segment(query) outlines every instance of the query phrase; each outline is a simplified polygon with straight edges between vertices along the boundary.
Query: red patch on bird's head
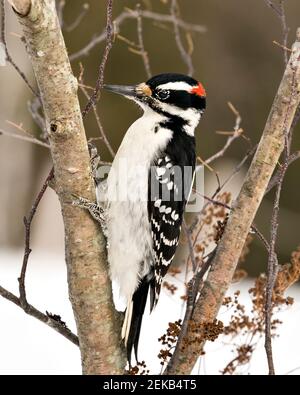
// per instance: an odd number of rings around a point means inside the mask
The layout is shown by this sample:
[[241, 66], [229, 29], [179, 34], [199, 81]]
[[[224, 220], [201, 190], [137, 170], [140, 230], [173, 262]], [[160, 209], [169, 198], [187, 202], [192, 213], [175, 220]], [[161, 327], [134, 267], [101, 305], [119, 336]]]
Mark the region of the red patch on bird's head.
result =
[[199, 96], [204, 97], [206, 96], [206, 92], [202, 84], [201, 83], [197, 83], [199, 84], [195, 87], [191, 89], [193, 90], [189, 91], [193, 94], [195, 94]]

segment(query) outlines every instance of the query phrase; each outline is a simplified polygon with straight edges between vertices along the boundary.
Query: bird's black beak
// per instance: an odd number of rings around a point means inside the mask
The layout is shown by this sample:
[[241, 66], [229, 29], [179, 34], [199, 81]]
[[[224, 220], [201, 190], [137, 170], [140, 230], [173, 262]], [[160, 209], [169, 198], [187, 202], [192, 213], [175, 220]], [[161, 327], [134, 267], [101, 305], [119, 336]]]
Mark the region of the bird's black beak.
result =
[[147, 84], [143, 83], [133, 86], [113, 85], [104, 85], [103, 88], [107, 90], [124, 96], [138, 98], [136, 99], [149, 96], [148, 97], [152, 95], [152, 91], [150, 87]]
[[132, 86], [114, 85], [106, 85], [106, 83], [103, 87], [105, 90], [109, 91], [125, 96], [130, 96], [128, 97], [136, 96], [137, 94], [136, 90], [136, 86]]

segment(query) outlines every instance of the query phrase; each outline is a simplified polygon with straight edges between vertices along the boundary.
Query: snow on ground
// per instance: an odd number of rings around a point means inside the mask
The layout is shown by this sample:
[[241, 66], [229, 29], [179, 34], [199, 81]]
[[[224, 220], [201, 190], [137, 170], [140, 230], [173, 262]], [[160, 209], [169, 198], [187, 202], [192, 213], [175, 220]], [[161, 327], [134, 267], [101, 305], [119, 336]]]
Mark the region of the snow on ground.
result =
[[[0, 365], [0, 374], [81, 374], [79, 349], [70, 342], [42, 323], [33, 318], [28, 316], [19, 308], [0, 297], [0, 348], [1, 352]], [[26, 283], [29, 302], [43, 311], [59, 314], [71, 329], [75, 332], [75, 325], [70, 304], [68, 298], [65, 263], [63, 256], [42, 251], [33, 250], [29, 263]], [[171, 296], [168, 292], [163, 295], [154, 312], [145, 318], [141, 337], [139, 355], [141, 360], [145, 360], [152, 373], [156, 374], [160, 372], [160, 366], [157, 356], [160, 346], [157, 340], [163, 333], [169, 322], [177, 320], [183, 312], [182, 304], [179, 299], [182, 292], [178, 292], [177, 296]], [[279, 331], [280, 337], [274, 340], [274, 347], [275, 364], [278, 374], [286, 374], [295, 369], [291, 374], [300, 374], [300, 345], [299, 338], [300, 308], [300, 287], [293, 287], [288, 294], [296, 299], [294, 305], [279, 314], [279, 318], [284, 322]], [[206, 354], [195, 368], [194, 373], [209, 374], [219, 374], [220, 370], [233, 358], [230, 345], [224, 345], [221, 339], [206, 346]], [[13, 292], [17, 293], [17, 280], [23, 256], [22, 251], [10, 251], [0, 250], [0, 284]], [[266, 374], [267, 368], [263, 345], [261, 340], [250, 365], [238, 371], [243, 374]], [[230, 293], [237, 289], [242, 291], [240, 301], [249, 307], [250, 301], [248, 293], [249, 281], [234, 286]], [[231, 311], [222, 311], [219, 316], [219, 320], [226, 321], [230, 315]], [[174, 280], [177, 286], [182, 282]]]

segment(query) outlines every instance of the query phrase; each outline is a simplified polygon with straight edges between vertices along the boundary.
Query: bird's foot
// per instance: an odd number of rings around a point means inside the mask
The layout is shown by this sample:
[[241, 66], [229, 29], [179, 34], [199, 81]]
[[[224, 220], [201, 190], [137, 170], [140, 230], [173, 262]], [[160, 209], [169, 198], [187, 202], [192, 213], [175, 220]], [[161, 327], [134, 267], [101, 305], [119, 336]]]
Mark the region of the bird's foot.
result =
[[101, 226], [105, 222], [104, 215], [104, 211], [102, 207], [101, 207], [96, 203], [82, 197], [77, 196], [73, 194], [72, 197], [73, 195], [74, 200], [72, 201], [72, 205], [88, 210], [92, 217], [98, 222], [99, 222]]

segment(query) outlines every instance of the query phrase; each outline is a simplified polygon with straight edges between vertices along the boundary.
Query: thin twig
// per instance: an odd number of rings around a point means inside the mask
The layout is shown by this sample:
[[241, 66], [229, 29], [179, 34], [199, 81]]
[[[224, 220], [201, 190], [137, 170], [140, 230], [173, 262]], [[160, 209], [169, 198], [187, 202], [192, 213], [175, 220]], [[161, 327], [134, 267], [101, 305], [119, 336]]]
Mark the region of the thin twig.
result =
[[280, 0], [279, 4], [280, 10], [281, 15], [280, 16], [281, 25], [283, 38], [284, 58], [284, 65], [286, 66], [288, 62], [288, 56], [287, 43], [288, 39], [289, 29], [287, 25], [286, 18], [285, 7], [284, 0]]
[[267, 251], [269, 254], [270, 249], [270, 245], [266, 238], [264, 236], [259, 230], [255, 224], [253, 223], [252, 222], [251, 229], [259, 238], [261, 240]]
[[[223, 147], [216, 153], [212, 155], [212, 156], [205, 160], [202, 160], [199, 156], [199, 159], [203, 164], [204, 165], [210, 169], [211, 169], [216, 173], [209, 165], [209, 164], [223, 156], [234, 141], [242, 135], [243, 131], [240, 127], [242, 120], [240, 113], [238, 111], [231, 102], [227, 102], [228, 106], [235, 116], [235, 124], [232, 132], [227, 132], [225, 133], [230, 135], [229, 136], [226, 141]], [[198, 166], [200, 165], [196, 166], [196, 172], [200, 170], [202, 165]]]
[[147, 52], [145, 49], [143, 35], [143, 25], [141, 13], [141, 8], [140, 4], [137, 4], [136, 8], [137, 12], [137, 30], [138, 42], [141, 53], [142, 58], [143, 60], [144, 66], [148, 79], [151, 78], [152, 74], [150, 64], [149, 57]]
[[65, 31], [70, 32], [71, 32], [79, 26], [81, 22], [88, 12], [90, 7], [89, 4], [90, 3], [86, 3], [82, 4], [82, 9], [81, 11], [74, 21], [69, 25], [67, 26], [65, 23], [64, 29]]
[[29, 256], [31, 252], [30, 243], [31, 228], [31, 224], [36, 213], [39, 204], [48, 186], [49, 182], [54, 176], [54, 168], [52, 167], [39, 192], [29, 213], [27, 217], [25, 215], [23, 219], [25, 228], [25, 244], [23, 262], [21, 270], [20, 277], [18, 278], [19, 284], [20, 301], [22, 308], [26, 311], [28, 304], [26, 296], [25, 279]]
[[[95, 89], [91, 86], [87, 85], [83, 83], [78, 82], [80, 83], [77, 85], [81, 88], [82, 87], [86, 89], [87, 90], [93, 90]], [[82, 67], [82, 65], [80, 62], [80, 66]], [[81, 80], [77, 79], [79, 80], [77, 81], [83, 81]]]
[[66, 1], [64, 0], [55, 0], [56, 4], [56, 8], [58, 17], [59, 23], [61, 27], [62, 29], [64, 25], [64, 18], [63, 14], [65, 5], [66, 5]]
[[[205, 161], [204, 161], [198, 154], [197, 159], [203, 165], [210, 171], [215, 175], [217, 182], [218, 188], [217, 186], [217, 191], [219, 191], [221, 187], [221, 184], [219, 175], [218, 171], [217, 171], [214, 169]], [[196, 167], [196, 172], [200, 170], [201, 166], [201, 165]]]
[[78, 337], [67, 327], [60, 322], [53, 319], [48, 316], [37, 309], [33, 306], [29, 304], [26, 305], [26, 311], [23, 307], [21, 303], [20, 298], [15, 295], [1, 286], [0, 287], [0, 295], [7, 300], [13, 303], [17, 306], [21, 308], [25, 313], [35, 318], [44, 323], [50, 327], [70, 341], [75, 345], [79, 346]]
[[267, 5], [271, 8], [279, 19], [281, 25], [282, 33], [283, 45], [280, 44], [275, 41], [272, 42], [277, 45], [278, 45], [284, 49], [283, 55], [284, 65], [286, 66], [288, 62], [288, 54], [289, 50], [287, 47], [287, 43], [288, 39], [289, 29], [286, 22], [286, 17], [284, 4], [284, 0], [279, 0], [279, 4], [278, 6], [274, 4], [271, 0], [264, 0]]
[[[114, 158], [115, 154], [115, 153], [107, 137], [105, 132], [101, 121], [99, 115], [97, 111], [97, 108], [95, 104], [92, 105], [94, 106], [92, 106], [96, 122], [101, 135], [101, 137], [90, 138], [88, 142], [93, 141], [97, 139], [99, 139], [103, 140], [112, 157]], [[82, 86], [80, 86], [80, 88], [88, 100], [89, 96], [86, 90], [87, 89]]]
[[186, 65], [188, 70], [187, 69], [187, 74], [191, 77], [194, 73], [194, 68], [192, 60], [190, 53], [186, 50], [183, 44], [181, 39], [178, 21], [179, 8], [177, 2], [177, 0], [171, 0], [170, 14], [171, 14], [173, 22], [175, 38], [176, 44], [178, 48], [180, 54], [183, 61]]
[[22, 135], [11, 132], [6, 131], [2, 129], [0, 129], [0, 137], [1, 135], [13, 138], [18, 139], [32, 143], [37, 144], [44, 147], [49, 149], [50, 148], [49, 144], [43, 142], [33, 137], [22, 136]]
[[[225, 180], [220, 186], [220, 183], [217, 189], [216, 189], [211, 198], [213, 200], [216, 196], [225, 186], [228, 183], [233, 179], [236, 174], [238, 174], [243, 167], [246, 162], [250, 157], [254, 155], [255, 151], [256, 151], [257, 145], [256, 145], [250, 149], [246, 154], [240, 162], [235, 167], [232, 172]], [[208, 204], [209, 203], [206, 203], [190, 225], [190, 230], [191, 232], [195, 230]], [[197, 165], [196, 170], [197, 172], [199, 165], [198, 167]]]
[[[233, 179], [236, 174], [238, 174], [243, 167], [247, 160], [253, 156], [256, 151], [257, 147], [257, 144], [251, 148], [246, 154], [243, 159], [239, 162], [233, 170], [231, 174], [225, 179], [221, 185], [220, 190], [221, 190]], [[216, 192], [219, 193], [219, 192], [220, 191]]]
[[31, 115], [32, 118], [41, 131], [41, 136], [39, 137], [45, 141], [47, 141], [48, 137], [47, 136], [47, 132], [45, 118], [40, 114], [39, 109], [43, 109], [42, 104], [38, 97], [36, 97], [32, 99], [34, 100], [29, 101], [27, 106], [28, 110]]
[[[83, 56], [88, 56], [91, 50], [97, 45], [102, 42], [106, 39], [106, 30], [104, 29], [101, 33], [95, 36], [91, 39], [87, 45], [78, 51], [70, 55], [70, 60], [73, 61]], [[137, 19], [138, 15], [136, 10], [125, 10], [113, 21], [114, 31], [114, 36], [118, 35], [120, 30], [120, 26], [128, 19]], [[173, 23], [173, 16], [168, 14], [163, 14], [147, 10], [141, 10], [140, 14], [142, 18], [147, 19], [154, 21]], [[207, 29], [204, 26], [195, 24], [187, 23], [181, 19], [177, 18], [177, 23], [179, 27], [187, 31], [193, 31], [199, 33], [205, 33]]]
[[212, 173], [217, 172], [205, 161], [207, 160], [203, 160], [200, 156], [199, 154], [196, 159], [211, 172], [214, 172]]
[[109, 53], [112, 47], [113, 41], [113, 31], [112, 12], [113, 0], [107, 0], [107, 12], [106, 35], [106, 45], [104, 51], [103, 57], [98, 70], [98, 74], [95, 88], [93, 93], [87, 103], [82, 113], [82, 116], [85, 117], [92, 107], [95, 104], [99, 97], [101, 88], [103, 87], [104, 75], [105, 68], [108, 58]]
[[233, 141], [240, 137], [240, 136], [243, 131], [240, 127], [241, 121], [242, 123], [242, 118], [240, 114], [231, 102], [227, 102], [228, 106], [235, 116], [236, 117], [235, 122], [235, 124], [233, 130], [233, 134], [228, 137], [225, 144], [221, 150], [220, 150], [205, 161], [208, 164], [223, 156], [227, 150], [231, 145]]
[[224, 156], [225, 152], [226, 152], [233, 142], [235, 140], [240, 137], [240, 131], [236, 132], [227, 138], [225, 145], [216, 153], [209, 158], [205, 160], [206, 164], [209, 164], [219, 158], [223, 156]]
[[[257, 146], [256, 144], [255, 146], [251, 148], [252, 149], [248, 151], [243, 158], [235, 167], [225, 180], [224, 180], [222, 184], [219, 184], [218, 188], [216, 189], [211, 198], [214, 199], [219, 192], [234, 178], [236, 174], [238, 174], [243, 167], [247, 160], [253, 156], [256, 150]], [[205, 204], [201, 210], [199, 214], [197, 222], [192, 224], [193, 229], [195, 228], [201, 215], [202, 215], [207, 206], [207, 204]]]
[[272, 301], [273, 289], [275, 284], [278, 268], [278, 260], [277, 255], [275, 251], [275, 245], [277, 237], [278, 224], [279, 204], [281, 190], [283, 178], [282, 176], [277, 186], [275, 199], [273, 209], [271, 223], [271, 237], [267, 271], [266, 295], [265, 304], [265, 347], [267, 358], [269, 371], [269, 375], [275, 375], [275, 370], [273, 358], [272, 343], [271, 327], [272, 307]]
[[[272, 177], [269, 183], [265, 193], [266, 194], [271, 190], [279, 183], [281, 176], [281, 168], [279, 168]], [[297, 151], [295, 152], [289, 156], [288, 161], [288, 166], [289, 166], [296, 160], [300, 158], [300, 151]]]
[[3, 44], [5, 52], [7, 62], [10, 63], [20, 76], [31, 91], [36, 97], [39, 97], [39, 95], [32, 86], [24, 73], [13, 60], [9, 52], [7, 43], [6, 38], [6, 20], [5, 7], [4, 0], [1, 0], [1, 40]]
[[[233, 170], [231, 174], [224, 181], [221, 186], [220, 184], [213, 194], [211, 198], [212, 199], [214, 199], [217, 195], [224, 187], [227, 184], [233, 179], [235, 175], [239, 173], [242, 168], [249, 158], [254, 155], [255, 151], [256, 151], [257, 145], [256, 145], [250, 150], [249, 150], [243, 158], [237, 165]], [[205, 210], [208, 204], [207, 202], [202, 208], [190, 226], [190, 231], [193, 232], [196, 228], [199, 222], [201, 217]], [[196, 166], [196, 171], [197, 171], [200, 166]]]
[[285, 375], [288, 375], [293, 373], [298, 370], [300, 370], [300, 367], [295, 367], [297, 368], [294, 368], [285, 373]]
[[185, 233], [187, 239], [189, 251], [189, 255], [187, 259], [191, 259], [193, 270], [194, 275], [196, 272], [197, 266], [194, 251], [193, 245], [191, 237], [191, 233], [184, 219], [183, 224], [183, 229]]
[[33, 138], [35, 138], [33, 134], [34, 133], [32, 133], [25, 129], [22, 123], [20, 123], [18, 124], [12, 121], [8, 120], [6, 120], [6, 123], [11, 126], [25, 134], [27, 136]]
[[279, 18], [281, 18], [281, 12], [280, 8], [277, 7], [272, 1], [268, 0], [264, 0], [267, 5], [268, 6], [272, 9]]
[[[97, 126], [101, 135], [100, 139], [101, 138], [106, 146], [112, 157], [113, 159], [115, 155], [115, 153], [107, 137], [105, 132], [101, 121], [97, 110], [97, 107], [94, 103], [92, 106]], [[89, 99], [89, 96], [85, 85], [83, 84], [79, 84], [81, 90], [87, 99]], [[83, 82], [83, 69], [82, 67], [80, 76], [79, 81]], [[92, 137], [89, 141], [93, 141]], [[94, 138], [94, 141], [96, 139], [98, 138]]]
[[139, 47], [139, 45], [133, 41], [119, 34], [118, 35], [117, 33], [116, 38], [130, 46], [131, 46], [138, 49]]
[[[289, 165], [290, 151], [289, 129], [285, 126], [284, 131], [285, 131], [284, 162], [281, 167], [277, 184], [271, 220], [270, 239], [270, 247], [268, 259], [265, 308], [265, 347], [268, 363], [269, 371], [269, 375], [275, 375], [275, 370], [273, 358], [272, 345], [271, 323], [272, 311], [272, 296], [278, 270], [278, 258], [275, 250], [278, 232], [279, 222], [279, 205], [283, 182]], [[290, 103], [294, 94], [295, 87], [294, 85], [290, 97]], [[289, 104], [288, 110], [289, 112], [290, 105]]]
[[277, 45], [278, 46], [283, 49], [283, 50], [288, 52], [292, 52], [292, 50], [284, 45], [282, 44], [281, 44], [275, 40], [273, 40], [273, 44]]
[[[262, 233], [253, 222], [251, 226], [251, 231], [258, 236], [259, 239], [261, 240], [267, 251], [268, 253], [270, 250], [270, 246], [267, 240]], [[215, 205], [223, 207], [229, 210], [232, 210], [232, 207], [227, 204], [209, 197], [200, 193], [196, 191], [195, 192], [201, 196], [206, 200]]]

